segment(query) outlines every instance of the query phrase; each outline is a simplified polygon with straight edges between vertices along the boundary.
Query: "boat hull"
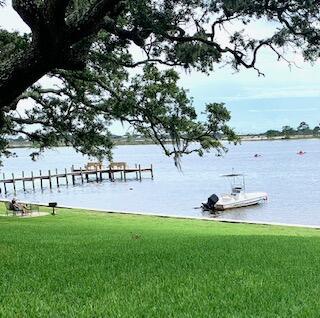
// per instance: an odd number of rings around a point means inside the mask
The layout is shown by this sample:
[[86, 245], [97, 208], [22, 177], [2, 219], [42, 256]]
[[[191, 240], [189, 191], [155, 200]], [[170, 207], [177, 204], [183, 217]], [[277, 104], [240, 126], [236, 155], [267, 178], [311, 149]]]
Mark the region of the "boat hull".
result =
[[215, 210], [221, 211], [231, 209], [244, 207], [258, 204], [266, 200], [267, 200], [267, 194], [263, 192], [254, 192], [250, 193], [242, 193], [238, 195], [225, 195], [220, 198], [218, 202], [214, 205]]

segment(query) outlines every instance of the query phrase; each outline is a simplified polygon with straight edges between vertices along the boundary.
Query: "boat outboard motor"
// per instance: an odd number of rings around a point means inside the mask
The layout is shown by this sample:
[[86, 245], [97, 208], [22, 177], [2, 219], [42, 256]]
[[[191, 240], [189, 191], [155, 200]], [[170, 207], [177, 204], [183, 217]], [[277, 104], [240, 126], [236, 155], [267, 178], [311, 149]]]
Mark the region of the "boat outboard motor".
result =
[[218, 196], [215, 194], [213, 194], [208, 198], [207, 203], [204, 203], [203, 206], [205, 209], [210, 210], [214, 210], [214, 207], [215, 205], [219, 200]]

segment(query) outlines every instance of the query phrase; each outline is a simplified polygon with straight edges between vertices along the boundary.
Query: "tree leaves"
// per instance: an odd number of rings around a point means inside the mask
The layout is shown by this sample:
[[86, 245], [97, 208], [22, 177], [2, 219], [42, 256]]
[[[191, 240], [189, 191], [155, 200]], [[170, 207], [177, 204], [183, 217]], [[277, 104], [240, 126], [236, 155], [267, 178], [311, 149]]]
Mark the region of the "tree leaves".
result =
[[[223, 104], [208, 104], [206, 110], [207, 121], [200, 121], [189, 97], [186, 91], [177, 85], [179, 78], [178, 73], [171, 68], [160, 72], [154, 64], [147, 64], [140, 75], [130, 76], [121, 68], [115, 68], [112, 57], [110, 60], [102, 59], [101, 68], [89, 68], [83, 72], [58, 72], [61, 89], [44, 89], [39, 86], [33, 86], [25, 97], [34, 100], [35, 106], [29, 110], [24, 118], [9, 117], [11, 124], [11, 133], [21, 133], [26, 135], [29, 140], [37, 144], [41, 150], [63, 144], [72, 145], [77, 151], [101, 159], [105, 157], [111, 160], [113, 143], [108, 126], [115, 121], [121, 121], [129, 124], [134, 132], [142, 135], [160, 145], [167, 156], [172, 156], [179, 167], [181, 157], [185, 154], [196, 153], [201, 155], [214, 149], [219, 153], [226, 150], [221, 141], [222, 137], [233, 142], [238, 142], [235, 132], [226, 125], [231, 115], [225, 108]], [[36, 130], [30, 133], [27, 125], [32, 122], [42, 126]], [[97, 67], [97, 56], [93, 56]]]

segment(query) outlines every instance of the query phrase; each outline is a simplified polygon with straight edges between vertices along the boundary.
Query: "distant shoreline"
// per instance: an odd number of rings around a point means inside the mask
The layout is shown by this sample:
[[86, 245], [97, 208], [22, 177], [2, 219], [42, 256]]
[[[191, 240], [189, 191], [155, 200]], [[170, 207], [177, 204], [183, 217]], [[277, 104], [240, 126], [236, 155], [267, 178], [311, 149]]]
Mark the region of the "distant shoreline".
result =
[[[293, 135], [288, 138], [283, 136], [279, 136], [269, 137], [262, 135], [239, 135], [240, 139], [240, 141], [267, 141], [290, 140], [303, 140], [316, 139], [320, 139], [320, 136], [306, 135]], [[150, 140], [146, 140], [126, 141], [123, 140], [119, 141], [115, 141], [115, 146], [130, 145], [154, 145], [157, 144]], [[10, 149], [17, 148], [38, 148], [31, 143], [27, 141], [23, 141], [25, 142], [9, 142], [9, 147]], [[59, 146], [55, 146], [58, 147], [65, 147], [68, 145], [61, 145]], [[170, 141], [166, 142], [170, 144]]]
[[243, 141], [266, 141], [285, 140], [303, 140], [316, 139], [320, 139], [320, 136], [308, 135], [293, 135], [289, 137], [281, 136], [268, 137], [263, 135], [240, 135], [240, 140]]

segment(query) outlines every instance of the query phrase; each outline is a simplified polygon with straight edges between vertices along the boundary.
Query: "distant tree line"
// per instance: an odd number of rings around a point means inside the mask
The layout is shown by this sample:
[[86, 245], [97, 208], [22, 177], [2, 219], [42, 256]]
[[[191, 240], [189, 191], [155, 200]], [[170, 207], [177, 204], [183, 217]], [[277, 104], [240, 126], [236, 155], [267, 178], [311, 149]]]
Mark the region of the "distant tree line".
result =
[[281, 131], [279, 130], [269, 130], [262, 134], [269, 138], [275, 137], [282, 136], [285, 138], [290, 138], [291, 136], [302, 135], [311, 135], [320, 137], [320, 123], [313, 128], [310, 127], [306, 122], [302, 121], [296, 128], [291, 127], [287, 125], [283, 126]]

